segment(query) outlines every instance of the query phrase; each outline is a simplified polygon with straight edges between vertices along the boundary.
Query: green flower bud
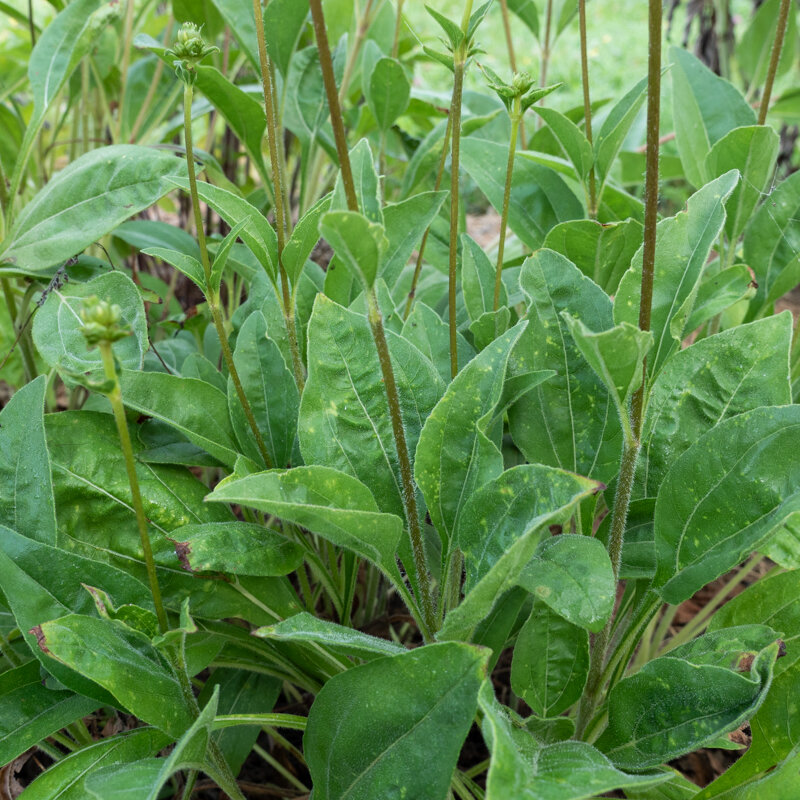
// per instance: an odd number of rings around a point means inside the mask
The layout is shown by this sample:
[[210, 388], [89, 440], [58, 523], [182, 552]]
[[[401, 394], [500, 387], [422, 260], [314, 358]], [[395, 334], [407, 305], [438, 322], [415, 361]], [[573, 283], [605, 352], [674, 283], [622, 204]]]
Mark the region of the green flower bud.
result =
[[80, 313], [80, 317], [83, 324], [82, 332], [89, 346], [94, 346], [102, 342], [114, 342], [131, 334], [131, 330], [125, 323], [121, 323], [122, 317], [122, 310], [119, 305], [109, 303], [93, 295], [84, 299]]
[[190, 22], [186, 22], [181, 27], [178, 33], [176, 41], [172, 49], [167, 52], [176, 59], [173, 65], [178, 77], [187, 84], [193, 84], [196, 78], [195, 71], [196, 65], [209, 55], [220, 50], [216, 47], [206, 44], [201, 35], [201, 28]]

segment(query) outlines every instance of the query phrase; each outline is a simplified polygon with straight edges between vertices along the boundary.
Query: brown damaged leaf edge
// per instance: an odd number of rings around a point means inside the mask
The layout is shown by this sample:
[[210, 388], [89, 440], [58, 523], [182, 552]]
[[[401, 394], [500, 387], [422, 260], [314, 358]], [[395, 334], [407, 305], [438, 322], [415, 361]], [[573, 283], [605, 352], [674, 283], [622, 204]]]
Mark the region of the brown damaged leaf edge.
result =
[[52, 656], [51, 652], [46, 645], [45, 636], [41, 626], [37, 625], [29, 630], [28, 633], [34, 636], [40, 649], [47, 655]]

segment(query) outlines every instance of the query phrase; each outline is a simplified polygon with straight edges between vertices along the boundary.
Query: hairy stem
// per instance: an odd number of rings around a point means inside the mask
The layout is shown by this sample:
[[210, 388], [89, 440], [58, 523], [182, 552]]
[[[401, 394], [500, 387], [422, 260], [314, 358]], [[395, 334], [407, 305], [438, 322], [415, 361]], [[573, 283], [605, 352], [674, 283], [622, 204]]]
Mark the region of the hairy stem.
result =
[[[501, 12], [508, 55], [510, 68], [513, 75], [517, 73], [517, 64], [511, 29], [510, 15], [508, 9], [507, 0], [501, 0]], [[519, 132], [522, 149], [526, 149], [526, 140], [524, 128], [524, 124], [521, 120]]]
[[501, 290], [504, 249], [508, 218], [513, 170], [518, 135], [522, 114], [520, 98], [516, 97], [514, 101], [514, 105], [511, 116], [511, 130], [502, 210], [496, 267], [493, 307], [495, 313], [499, 308], [499, 303]]
[[[588, 59], [587, 46], [586, 0], [579, 0], [578, 6], [579, 10], [580, 43], [585, 125], [585, 135], [590, 144], [593, 145]], [[589, 171], [588, 213], [590, 218], [597, 219], [597, 199], [596, 178], [594, 164]]]
[[758, 125], [765, 124], [774, 84], [782, 51], [787, 27], [790, 8], [792, 0], [782, 0], [779, 13], [775, 37], [773, 44], [769, 66], [759, 110]]
[[206, 297], [218, 337], [220, 341], [223, 356], [237, 395], [261, 456], [268, 469], [273, 467], [262, 436], [254, 416], [252, 409], [243, 389], [228, 341], [220, 308], [219, 294], [211, 288], [211, 266], [207, 248], [198, 194], [193, 152], [191, 125], [192, 87], [187, 83], [184, 88], [184, 123], [186, 155], [194, 219], [206, 285]]
[[124, 458], [138, 528], [151, 592], [161, 633], [165, 633], [169, 628], [156, 573], [156, 568], [149, 537], [147, 520], [142, 501], [129, 431], [127, 424], [123, 402], [110, 341], [100, 341], [99, 346], [106, 379], [112, 383], [112, 389], [106, 394], [111, 404]]

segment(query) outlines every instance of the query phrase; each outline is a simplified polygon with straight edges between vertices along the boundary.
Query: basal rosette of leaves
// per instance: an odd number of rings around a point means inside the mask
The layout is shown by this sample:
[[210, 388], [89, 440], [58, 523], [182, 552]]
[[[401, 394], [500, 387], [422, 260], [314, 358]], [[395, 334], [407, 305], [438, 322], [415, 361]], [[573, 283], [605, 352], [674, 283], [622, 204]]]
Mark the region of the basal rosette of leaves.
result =
[[[617, 792], [628, 798], [790, 798], [797, 789], [800, 730], [792, 710], [800, 679], [800, 458], [799, 356], [793, 316], [775, 305], [800, 279], [800, 185], [781, 154], [780, 126], [796, 118], [789, 78], [797, 58], [795, 6], [769, 0], [730, 41], [742, 87], [715, 74], [686, 49], [671, 48], [662, 60], [660, 2], [649, 0], [651, 67], [617, 98], [590, 81], [585, 2], [508, 2], [431, 7], [425, 24], [400, 0], [361, 4], [287, 0], [121, 5], [73, 0], [47, 22], [10, 9], [33, 38], [0, 95], [0, 282], [8, 315], [2, 377], [9, 390], [0, 416], [0, 762], [28, 800], [269, 796], [340, 800], [580, 800]], [[749, 724], [753, 744], [727, 771], [702, 788], [668, 764], [701, 748], [737, 748], [730, 734]], [[574, 25], [581, 39], [584, 105], [570, 109], [560, 98], [554, 43]], [[467, 195], [500, 214], [500, 245], [470, 237], [464, 216]], [[508, 31], [501, 70], [482, 65], [492, 24]], [[543, 52], [538, 74], [514, 74], [515, 44]], [[711, 584], [706, 606], [679, 627], [677, 607]], [[659, 125], [662, 71], [673, 102]]]

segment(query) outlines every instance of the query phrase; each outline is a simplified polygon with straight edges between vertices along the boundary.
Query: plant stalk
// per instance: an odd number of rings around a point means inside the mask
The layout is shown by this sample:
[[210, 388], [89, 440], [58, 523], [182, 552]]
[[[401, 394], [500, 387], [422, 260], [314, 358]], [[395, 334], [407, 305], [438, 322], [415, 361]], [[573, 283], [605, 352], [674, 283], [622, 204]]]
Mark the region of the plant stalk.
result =
[[220, 308], [219, 293], [211, 289], [211, 266], [205, 236], [198, 195], [193, 153], [191, 126], [192, 86], [186, 82], [184, 86], [184, 115], [185, 145], [191, 197], [196, 231], [206, 282], [206, 297], [218, 337], [220, 341], [223, 356], [237, 395], [261, 456], [267, 468], [272, 468], [271, 460], [249, 402], [243, 389], [228, 341]]
[[147, 518], [144, 509], [134, 459], [133, 451], [112, 350], [112, 343], [108, 341], [100, 341], [99, 346], [106, 379], [114, 383], [111, 389], [106, 395], [111, 404], [124, 458], [138, 528], [151, 592], [161, 633], [166, 633], [169, 628], [156, 573], [156, 567], [149, 538]]
[[[593, 146], [592, 119], [590, 92], [587, 41], [586, 8], [586, 0], [578, 0], [579, 14], [580, 42], [585, 125], [585, 134], [589, 143]], [[588, 214], [591, 219], [596, 219], [598, 202], [594, 164], [592, 164], [588, 174], [589, 188]]]
[[[517, 73], [517, 64], [511, 29], [510, 15], [508, 9], [507, 0], [501, 0], [501, 12], [511, 72], [512, 76]], [[524, 124], [521, 120], [519, 130], [520, 142], [523, 150], [526, 149], [526, 140]]]
[[[547, 0], [545, 26], [544, 40], [541, 45], [541, 60], [539, 84], [542, 88], [547, 85], [547, 78], [550, 54], [550, 42], [552, 22], [552, 0]], [[536, 124], [538, 129], [542, 124], [542, 119], [539, 117]], [[544, 97], [539, 101], [539, 105], [544, 105]]]
[[792, 0], [782, 0], [779, 13], [775, 37], [773, 44], [769, 66], [759, 110], [758, 125], [765, 124], [774, 84], [778, 68], [787, 28], [790, 8]]
[[395, 59], [398, 57], [400, 32], [402, 24], [402, 15], [404, 0], [396, 0], [396, 16], [394, 33], [391, 53], [391, 57]]
[[288, 209], [284, 192], [284, 182], [278, 150], [279, 131], [276, 117], [272, 76], [269, 59], [266, 49], [263, 19], [260, 0], [253, 0], [263, 91], [267, 124], [267, 133], [274, 194], [277, 234], [278, 264], [281, 284], [283, 312], [288, 335], [295, 379], [298, 389], [302, 393], [305, 382], [304, 367], [301, 360], [297, 337], [294, 308], [289, 286], [289, 280], [283, 264], [282, 258], [288, 226], [287, 213]]
[[521, 97], [515, 97], [511, 117], [511, 128], [504, 193], [500, 227], [500, 239], [499, 237], [494, 291], [493, 310], [498, 312], [501, 289], [504, 248], [507, 228], [511, 189], [518, 134], [522, 118]]
[[122, 61], [120, 69], [121, 75], [121, 82], [119, 103], [117, 111], [118, 115], [117, 137], [117, 141], [121, 142], [122, 138], [122, 134], [124, 110], [130, 64], [134, 13], [134, 0], [127, 0], [122, 47]]

